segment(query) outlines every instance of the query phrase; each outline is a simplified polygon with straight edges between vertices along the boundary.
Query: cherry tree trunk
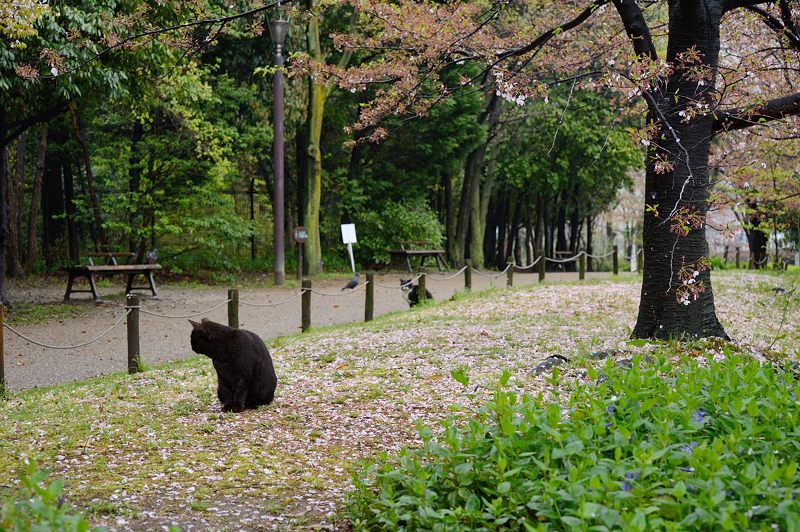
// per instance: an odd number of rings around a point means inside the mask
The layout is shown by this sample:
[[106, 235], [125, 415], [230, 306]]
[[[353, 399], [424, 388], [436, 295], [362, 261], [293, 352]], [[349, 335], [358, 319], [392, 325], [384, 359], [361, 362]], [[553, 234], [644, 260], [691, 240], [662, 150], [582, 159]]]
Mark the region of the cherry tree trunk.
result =
[[31, 273], [33, 269], [36, 258], [36, 231], [38, 216], [38, 211], [41, 201], [42, 182], [45, 169], [45, 162], [47, 143], [48, 125], [46, 121], [42, 126], [39, 138], [37, 154], [37, 159], [33, 182], [29, 207], [27, 239], [27, 250], [24, 268], [25, 273]]
[[768, 234], [758, 228], [761, 222], [760, 217], [751, 217], [750, 223], [754, 226], [746, 231], [750, 253], [749, 266], [752, 268], [758, 269], [766, 265], [768, 238]]
[[[6, 201], [6, 192], [7, 178], [6, 174], [8, 169], [7, 148], [4, 144], [0, 149], [0, 303], [6, 306], [11, 306], [6, 293], [5, 282], [6, 273], [5, 270], [5, 257], [8, 221], [8, 213]], [[4, 138], [7, 136], [6, 115], [5, 110], [0, 109], [0, 138]]]
[[[704, 217], [707, 211], [710, 185], [708, 167], [710, 144], [713, 133], [713, 115], [709, 113], [686, 120], [686, 110], [700, 102], [713, 107], [712, 92], [720, 48], [719, 34], [722, 6], [721, 0], [698, 0], [694, 2], [671, 2], [667, 59], [676, 65], [665, 86], [650, 90], [647, 96], [652, 120], [660, 126], [658, 136], [648, 150], [645, 192], [646, 211], [643, 230], [644, 250], [644, 273], [638, 317], [632, 336], [636, 338], [675, 338], [728, 337], [716, 316], [709, 268], [702, 266], [709, 256], [704, 223], [696, 224], [684, 235], [677, 234], [677, 220], [682, 218], [681, 210]], [[694, 80], [686, 77], [688, 65], [680, 66], [679, 54], [694, 50], [699, 51], [699, 61], [710, 69], [710, 79]], [[680, 298], [681, 292], [702, 285], [703, 292], [690, 292], [689, 300]], [[673, 165], [671, 170], [659, 164], [659, 156]]]

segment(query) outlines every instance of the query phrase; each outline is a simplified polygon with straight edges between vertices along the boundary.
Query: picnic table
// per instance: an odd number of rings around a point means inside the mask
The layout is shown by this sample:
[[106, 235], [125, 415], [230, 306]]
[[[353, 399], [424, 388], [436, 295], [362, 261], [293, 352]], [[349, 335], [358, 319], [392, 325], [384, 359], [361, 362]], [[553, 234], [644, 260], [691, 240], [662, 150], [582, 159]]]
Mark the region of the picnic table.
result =
[[416, 240], [404, 240], [399, 242], [401, 248], [388, 251], [392, 258], [399, 257], [404, 260], [409, 273], [413, 273], [410, 257], [420, 257], [420, 268], [424, 265], [425, 259], [432, 256], [436, 261], [439, 272], [443, 271], [442, 264], [447, 268], [447, 263], [445, 259], [445, 251], [442, 249], [434, 249], [432, 243], [428, 241]]
[[104, 252], [91, 252], [87, 253], [89, 265], [94, 265], [93, 258], [106, 257], [106, 265], [118, 265], [117, 258], [127, 258], [129, 261], [135, 257], [135, 253], [131, 252], [115, 252], [108, 251]]
[[[136, 255], [131, 252], [92, 252], [87, 254], [89, 264], [64, 267], [60, 269], [68, 274], [68, 280], [64, 300], [68, 301], [72, 293], [91, 293], [95, 301], [99, 301], [99, 295], [96, 284], [96, 276], [120, 274], [127, 276], [126, 289], [124, 293], [128, 294], [135, 290], [149, 290], [155, 300], [158, 296], [153, 273], [163, 268], [158, 264], [119, 264], [116, 258], [126, 258], [131, 261]], [[78, 278], [85, 278], [88, 283], [89, 289], [73, 289], [74, 281]], [[147, 286], [134, 286], [134, 281], [138, 275], [143, 275], [147, 281]], [[106, 265], [96, 265], [92, 259], [106, 257]]]

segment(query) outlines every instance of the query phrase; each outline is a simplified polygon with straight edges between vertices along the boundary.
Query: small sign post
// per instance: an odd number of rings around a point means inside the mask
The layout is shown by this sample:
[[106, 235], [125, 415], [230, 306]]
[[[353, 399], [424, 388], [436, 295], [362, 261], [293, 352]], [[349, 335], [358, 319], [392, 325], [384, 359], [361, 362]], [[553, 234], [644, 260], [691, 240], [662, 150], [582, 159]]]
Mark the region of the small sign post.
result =
[[296, 279], [300, 280], [302, 276], [303, 266], [302, 268], [303, 258], [303, 244], [307, 241], [308, 237], [307, 231], [304, 226], [296, 226], [292, 232], [292, 236], [296, 244], [297, 265], [296, 272]]
[[343, 243], [347, 245], [347, 248], [351, 264], [351, 269], [355, 275], [355, 269], [354, 258], [352, 248], [352, 244], [357, 243], [357, 239], [356, 234], [355, 225], [351, 223], [352, 224], [342, 224], [341, 227], [342, 239]]

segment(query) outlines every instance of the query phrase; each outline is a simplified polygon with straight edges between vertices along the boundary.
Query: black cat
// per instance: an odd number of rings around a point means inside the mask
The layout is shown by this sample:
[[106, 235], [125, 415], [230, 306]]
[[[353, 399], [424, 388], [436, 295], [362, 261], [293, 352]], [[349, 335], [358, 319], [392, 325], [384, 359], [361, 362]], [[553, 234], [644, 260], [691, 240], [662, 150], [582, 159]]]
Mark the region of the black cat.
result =
[[231, 411], [240, 412], [246, 408], [253, 408], [270, 403], [273, 399], [277, 383], [277, 379], [269, 352], [264, 343], [258, 336], [250, 331], [235, 329], [204, 318], [200, 323], [189, 320], [193, 327], [191, 335], [191, 348], [197, 353], [207, 356], [211, 359], [218, 376], [218, 397], [225, 412]]
[[[419, 285], [413, 285], [411, 280], [400, 279], [400, 286], [403, 298], [407, 301], [410, 306], [412, 307], [418, 304], [420, 299], [419, 296]], [[433, 301], [433, 297], [430, 291], [426, 290], [426, 299]]]

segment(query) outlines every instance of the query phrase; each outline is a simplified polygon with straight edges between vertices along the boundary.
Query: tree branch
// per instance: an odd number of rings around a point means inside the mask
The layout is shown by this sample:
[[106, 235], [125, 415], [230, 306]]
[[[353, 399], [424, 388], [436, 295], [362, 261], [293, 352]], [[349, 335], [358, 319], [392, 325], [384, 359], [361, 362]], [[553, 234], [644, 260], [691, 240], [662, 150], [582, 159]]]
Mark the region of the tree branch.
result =
[[658, 55], [651, 36], [649, 28], [643, 14], [641, 7], [635, 1], [617, 0], [612, 1], [622, 21], [628, 36], [631, 40], [636, 54], [640, 57], [648, 57], [654, 60], [658, 59]]
[[[67, 75], [79, 70], [86, 65], [99, 58], [111, 51], [124, 46], [128, 43], [144, 37], [155, 36], [172, 31], [187, 28], [206, 25], [223, 24], [236, 20], [250, 16], [289, 4], [293, 0], [276, 0], [272, 2], [256, 8], [226, 16], [192, 21], [163, 28], [156, 28], [131, 35], [103, 49], [80, 63], [75, 67], [60, 72], [59, 76]], [[57, 77], [52, 75], [43, 75], [38, 79], [49, 79]]]
[[65, 101], [59, 101], [50, 107], [28, 117], [23, 119], [6, 123], [5, 135], [0, 140], [0, 150], [12, 142], [25, 130], [37, 123], [46, 122], [66, 111], [69, 102]]
[[[779, 19], [760, 7], [748, 6], [746, 9], [758, 15], [763, 18], [766, 25], [778, 34], [778, 37], [785, 36], [793, 49], [800, 50], [800, 35], [798, 35], [794, 27], [790, 12], [786, 13], [782, 10], [782, 19]], [[781, 6], [785, 5], [782, 1]]]
[[757, 5], [763, 4], [772, 3], [772, 0], [726, 0], [723, 8], [723, 12], [727, 12], [738, 8], [747, 7], [751, 7]]
[[579, 25], [587, 19], [598, 9], [602, 6], [608, 3], [608, 0], [595, 0], [576, 17], [568, 21], [561, 25], [551, 29], [542, 34], [529, 44], [521, 47], [505, 51], [498, 54], [496, 63], [505, 59], [522, 55], [542, 47], [552, 38]]
[[800, 92], [791, 95], [768, 101], [762, 107], [754, 107], [729, 111], [717, 111], [713, 130], [713, 134], [742, 129], [791, 116], [800, 115]]

